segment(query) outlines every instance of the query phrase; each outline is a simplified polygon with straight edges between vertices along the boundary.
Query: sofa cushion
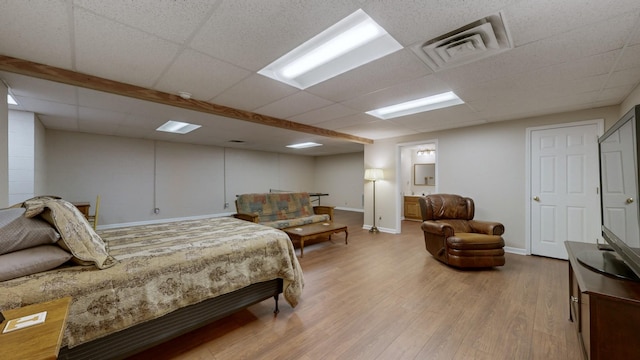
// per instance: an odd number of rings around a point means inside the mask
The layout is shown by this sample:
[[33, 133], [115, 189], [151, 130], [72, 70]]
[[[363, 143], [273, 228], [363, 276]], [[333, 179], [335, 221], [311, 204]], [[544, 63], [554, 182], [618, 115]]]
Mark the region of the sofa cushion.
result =
[[260, 222], [260, 224], [280, 229], [297, 226], [321, 222], [326, 222], [330, 221], [330, 217], [326, 213], [321, 215], [313, 215], [304, 217], [264, 222]]

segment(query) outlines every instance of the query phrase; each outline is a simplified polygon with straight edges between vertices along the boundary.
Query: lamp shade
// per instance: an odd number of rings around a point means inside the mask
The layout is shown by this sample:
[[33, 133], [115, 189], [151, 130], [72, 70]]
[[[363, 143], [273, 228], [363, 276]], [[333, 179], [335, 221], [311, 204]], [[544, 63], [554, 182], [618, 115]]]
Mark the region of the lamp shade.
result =
[[383, 178], [383, 170], [381, 169], [367, 169], [365, 170], [364, 179], [367, 180], [374, 181], [379, 180]]

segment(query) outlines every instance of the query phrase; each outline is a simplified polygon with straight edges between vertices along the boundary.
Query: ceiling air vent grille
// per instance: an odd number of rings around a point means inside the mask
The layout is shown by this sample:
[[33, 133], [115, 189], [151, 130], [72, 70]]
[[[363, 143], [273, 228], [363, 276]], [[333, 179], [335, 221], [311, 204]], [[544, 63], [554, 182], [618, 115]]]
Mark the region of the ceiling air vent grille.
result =
[[513, 46], [509, 33], [506, 28], [502, 12], [484, 18], [435, 39], [413, 45], [411, 49], [435, 72], [445, 69], [465, 64], [494, 55], [512, 48]]

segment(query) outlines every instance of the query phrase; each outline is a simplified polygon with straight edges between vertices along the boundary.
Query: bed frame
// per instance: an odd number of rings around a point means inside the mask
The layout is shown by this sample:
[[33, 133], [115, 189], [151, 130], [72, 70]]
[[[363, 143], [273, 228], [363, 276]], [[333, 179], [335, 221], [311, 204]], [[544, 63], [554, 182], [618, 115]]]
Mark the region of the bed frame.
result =
[[72, 348], [65, 347], [60, 350], [58, 359], [122, 359], [181, 335], [187, 333], [242, 309], [272, 297], [276, 300], [274, 313], [278, 313], [278, 303], [279, 295], [283, 290], [283, 279], [275, 279], [269, 281], [253, 284], [241, 289], [179, 309], [161, 317], [123, 330]]

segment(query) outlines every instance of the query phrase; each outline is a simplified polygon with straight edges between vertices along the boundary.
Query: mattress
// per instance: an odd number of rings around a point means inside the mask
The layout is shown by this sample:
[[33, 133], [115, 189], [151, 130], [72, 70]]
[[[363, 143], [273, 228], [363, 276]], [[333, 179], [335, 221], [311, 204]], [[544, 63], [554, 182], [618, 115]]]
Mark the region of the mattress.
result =
[[128, 227], [98, 231], [98, 235], [105, 241], [110, 255], [116, 260], [114, 265], [100, 270], [95, 266], [68, 266], [11, 280], [0, 282], [0, 309], [8, 309], [46, 301], [66, 296], [73, 297], [62, 345], [70, 348], [159, 317], [178, 309], [258, 283], [279, 278], [283, 279], [283, 296], [291, 306], [297, 306], [304, 284], [303, 275], [292, 245], [285, 233], [273, 228], [232, 218], [222, 217]]

